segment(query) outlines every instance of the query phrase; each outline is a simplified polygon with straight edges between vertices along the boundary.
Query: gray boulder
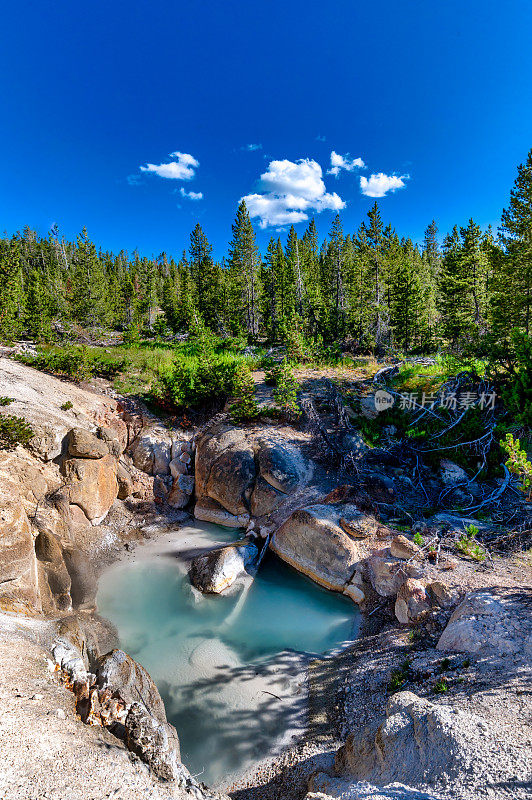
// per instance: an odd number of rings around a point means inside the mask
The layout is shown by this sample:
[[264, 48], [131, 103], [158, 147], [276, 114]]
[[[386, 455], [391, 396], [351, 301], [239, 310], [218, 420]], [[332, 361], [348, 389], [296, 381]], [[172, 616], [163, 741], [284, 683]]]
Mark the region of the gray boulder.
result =
[[248, 539], [244, 539], [240, 542], [208, 552], [195, 558], [192, 562], [189, 575], [192, 584], [203, 593], [213, 593], [218, 594], [234, 584], [237, 578], [249, 571], [257, 562], [259, 551], [257, 546]]
[[448, 459], [442, 459], [440, 462], [440, 477], [445, 486], [454, 486], [458, 484], [469, 482], [469, 477], [463, 468]]
[[157, 426], [153, 426], [144, 429], [132, 445], [131, 450], [134, 465], [138, 469], [151, 475], [167, 475], [169, 472], [169, 465], [171, 460], [172, 440], [167, 430]]
[[519, 654], [530, 657], [532, 653], [532, 617], [530, 613], [530, 601], [526, 592], [505, 593], [487, 590], [480, 590], [468, 594], [453, 613], [437, 644], [437, 649], [442, 650], [501, 656]]
[[369, 581], [377, 593], [383, 597], [391, 597], [396, 596], [404, 582], [409, 578], [419, 578], [423, 576], [424, 570], [422, 566], [418, 563], [408, 562], [391, 556], [387, 550], [381, 553], [372, 555], [367, 559], [366, 566], [366, 573]]
[[185, 783], [189, 774], [180, 762], [180, 749], [178, 735], [174, 728], [169, 723], [161, 722], [150, 714], [138, 703], [133, 703], [130, 707], [125, 722], [125, 742], [128, 749], [140, 757], [149, 767], [153, 774], [163, 781], [180, 782]]
[[305, 460], [298, 449], [286, 443], [268, 439], [261, 439], [257, 442], [259, 470], [263, 479], [278, 491], [287, 494], [293, 493], [300, 483], [308, 468]]
[[264, 516], [271, 513], [279, 507], [286, 499], [286, 495], [267, 482], [261, 474], [257, 478], [251, 497], [250, 509], [253, 516], [258, 517]]
[[67, 450], [68, 454], [73, 457], [82, 458], [98, 459], [103, 457], [109, 453], [109, 448], [106, 442], [92, 433], [82, 428], [72, 428], [69, 432], [66, 438]]
[[[478, 787], [486, 787], [486, 775], [494, 792], [485, 795], [496, 798], [498, 787], [506, 786], [510, 780], [522, 786], [530, 778], [527, 753], [504, 734], [498, 731], [474, 714], [444, 705], [438, 705], [409, 692], [400, 692], [389, 699], [384, 721], [353, 732], [337, 753], [335, 763], [335, 772], [356, 781], [367, 781], [378, 786], [387, 786], [396, 782], [421, 790], [426, 789], [437, 797], [445, 790], [445, 797], [478, 797]], [[456, 786], [456, 793], [448, 791]]]
[[427, 614], [431, 607], [430, 599], [422, 582], [413, 578], [408, 578], [399, 589], [395, 605], [395, 615], [398, 621], [402, 624], [418, 623]]
[[212, 465], [206, 487], [206, 495], [217, 502], [233, 515], [245, 514], [249, 509], [249, 500], [256, 475], [256, 467], [253, 449], [244, 442], [223, 451]]

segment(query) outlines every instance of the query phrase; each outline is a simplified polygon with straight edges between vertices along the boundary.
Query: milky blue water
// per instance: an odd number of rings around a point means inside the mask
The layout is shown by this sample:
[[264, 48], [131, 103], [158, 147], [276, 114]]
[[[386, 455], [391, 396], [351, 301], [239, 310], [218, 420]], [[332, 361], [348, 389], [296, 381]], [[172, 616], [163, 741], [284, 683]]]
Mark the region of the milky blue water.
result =
[[342, 642], [355, 638], [358, 621], [356, 606], [345, 597], [322, 589], [269, 554], [264, 560], [254, 581], [230, 596], [203, 596], [190, 587], [183, 552], [189, 558], [195, 550], [219, 542], [236, 541], [238, 534], [218, 526], [202, 525], [172, 534], [164, 552], [136, 549], [134, 561], [120, 563], [101, 577], [98, 596], [98, 611], [113, 622], [119, 633], [121, 646], [148, 670], [164, 698], [168, 717], [178, 730], [185, 765], [207, 783], [213, 783], [268, 755], [286, 731], [301, 729], [305, 721], [305, 682], [304, 661], [298, 653], [322, 654]]

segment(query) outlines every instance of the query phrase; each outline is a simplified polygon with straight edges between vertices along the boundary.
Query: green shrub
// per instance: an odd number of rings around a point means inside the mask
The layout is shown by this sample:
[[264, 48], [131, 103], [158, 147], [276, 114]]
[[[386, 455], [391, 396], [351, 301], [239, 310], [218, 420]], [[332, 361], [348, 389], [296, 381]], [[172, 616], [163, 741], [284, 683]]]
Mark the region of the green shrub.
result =
[[282, 372], [282, 361], [277, 363], [273, 363], [266, 369], [265, 376], [265, 383], [268, 385], [277, 386], [278, 380], [281, 376]]
[[0, 406], [7, 406], [11, 404], [14, 400], [14, 398], [12, 398], [4, 396], [0, 396]]
[[301, 411], [297, 402], [298, 383], [288, 362], [285, 359], [279, 366], [276, 377], [276, 386], [273, 391], [273, 397], [282, 414], [288, 417], [296, 417], [300, 415]]
[[234, 400], [231, 406], [231, 416], [234, 422], [248, 421], [254, 419], [258, 416], [259, 410], [255, 398], [255, 383], [253, 379], [249, 365], [245, 361], [236, 366], [233, 385], [233, 394]]
[[179, 409], [188, 407], [213, 406], [222, 405], [232, 395], [236, 371], [239, 362], [233, 358], [214, 356], [202, 356], [194, 358], [177, 358], [173, 364], [159, 375], [159, 379], [151, 393], [155, 400], [168, 402]]
[[67, 401], [60, 406], [61, 410], [66, 411], [67, 411], [73, 408], [73, 404], [71, 401]]
[[12, 449], [19, 444], [25, 446], [29, 443], [34, 434], [33, 430], [29, 424], [21, 417], [10, 415], [0, 416], [0, 449]]
[[87, 380], [94, 375], [99, 377], [110, 378], [117, 374], [125, 368], [126, 362], [124, 358], [89, 348], [83, 345], [79, 346], [74, 345], [61, 348], [52, 348], [43, 350], [34, 355], [20, 354], [16, 356], [17, 360], [37, 369], [68, 377], [78, 381]]
[[490, 363], [488, 371], [490, 377], [502, 387], [502, 398], [514, 421], [523, 426], [532, 427], [532, 337], [516, 328], [511, 331], [508, 340], [498, 340], [492, 336], [487, 338], [486, 346]]
[[500, 445], [503, 450], [509, 456], [506, 465], [510, 472], [519, 478], [521, 490], [527, 494], [527, 499], [530, 500], [532, 496], [532, 464], [528, 459], [526, 451], [522, 450], [520, 446], [520, 439], [514, 439], [512, 434], [508, 433], [505, 440], [501, 440]]
[[301, 331], [295, 325], [291, 330], [286, 332], [285, 336], [286, 352], [286, 357], [289, 362], [298, 363], [310, 362], [313, 358], [312, 348], [306, 340]]

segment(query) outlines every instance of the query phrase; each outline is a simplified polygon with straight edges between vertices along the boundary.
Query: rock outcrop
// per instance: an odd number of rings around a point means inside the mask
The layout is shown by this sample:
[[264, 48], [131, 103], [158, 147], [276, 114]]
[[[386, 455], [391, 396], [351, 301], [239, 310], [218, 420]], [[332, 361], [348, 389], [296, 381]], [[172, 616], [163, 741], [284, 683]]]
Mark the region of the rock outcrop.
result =
[[[482, 787], [484, 793], [490, 788], [495, 797], [498, 785], [506, 784], [509, 775], [518, 783], [529, 779], [529, 768], [525, 752], [508, 741], [501, 732], [492, 729], [484, 720], [468, 711], [434, 703], [408, 692], [401, 692], [390, 697], [383, 721], [351, 734], [336, 756], [336, 773], [353, 781], [363, 781], [381, 787], [400, 782], [405, 790], [409, 787], [430, 792], [430, 796], [440, 797], [443, 791], [446, 797], [479, 796], [474, 793]], [[327, 793], [327, 776], [320, 774], [313, 779], [312, 788]]]
[[63, 627], [53, 647], [54, 659], [70, 682], [77, 700], [78, 712], [85, 722], [108, 728], [124, 739], [126, 746], [143, 760], [158, 779], [184, 786], [191, 776], [181, 763], [179, 740], [175, 728], [167, 722], [164, 704], [155, 685], [147, 672], [124, 651], [116, 649], [95, 660], [90, 655], [90, 651], [85, 642], [84, 633], [79, 627], [70, 629]]
[[423, 576], [423, 567], [417, 563], [407, 561], [391, 556], [389, 548], [369, 557], [366, 563], [366, 571], [369, 581], [377, 593], [383, 597], [395, 597], [404, 583], [408, 578], [419, 578]]
[[[0, 384], [4, 395], [12, 399], [11, 405], [0, 409], [0, 413], [12, 414], [23, 417], [32, 427], [34, 434], [29, 446], [34, 453], [45, 461], [50, 461], [62, 453], [66, 434], [75, 427], [93, 431], [98, 427], [110, 428], [117, 439], [125, 446], [127, 435], [126, 426], [119, 416], [119, 407], [117, 401], [109, 397], [97, 394], [33, 369], [10, 359], [0, 357]], [[61, 408], [68, 402], [72, 403], [72, 407], [69, 411]]]
[[18, 497], [12, 494], [13, 487], [8, 484], [0, 484], [0, 607], [9, 610], [39, 609], [40, 605], [37, 581], [37, 567], [33, 537], [29, 520], [25, 510]]
[[408, 578], [402, 585], [398, 591], [395, 606], [395, 615], [398, 621], [403, 624], [417, 623], [424, 617], [431, 608], [431, 604], [430, 599], [422, 582], [413, 578]]
[[89, 521], [94, 525], [100, 524], [105, 518], [118, 494], [118, 487], [117, 474], [118, 464], [116, 458], [108, 453], [100, 458], [64, 458], [62, 465], [62, 473], [65, 477], [70, 503], [80, 507]]
[[134, 466], [143, 472], [155, 477], [154, 492], [158, 499], [163, 500], [171, 506], [178, 509], [185, 508], [188, 504], [194, 491], [194, 476], [190, 474], [194, 444], [189, 438], [176, 431], [171, 432], [158, 425], [151, 425], [142, 430], [131, 446], [130, 450]]
[[251, 516], [261, 518], [271, 514], [306, 484], [311, 472], [309, 465], [298, 447], [277, 433], [265, 434], [263, 430], [255, 428], [237, 428], [225, 423], [214, 423], [199, 435], [196, 442], [195, 470], [196, 484], [196, 504], [194, 513], [196, 518], [231, 527], [244, 527], [249, 523]]

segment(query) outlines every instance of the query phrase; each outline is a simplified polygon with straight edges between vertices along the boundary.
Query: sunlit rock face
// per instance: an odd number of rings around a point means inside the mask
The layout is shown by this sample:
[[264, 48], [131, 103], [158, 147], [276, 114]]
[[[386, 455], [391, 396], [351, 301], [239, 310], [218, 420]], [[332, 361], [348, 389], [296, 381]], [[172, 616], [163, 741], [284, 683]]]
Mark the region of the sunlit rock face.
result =
[[266, 433], [259, 427], [236, 427], [223, 422], [208, 427], [198, 438], [196, 444], [195, 464], [196, 518], [232, 527], [241, 527], [247, 524], [252, 517], [265, 517], [273, 512], [308, 483], [312, 470], [310, 465], [298, 446], [279, 433], [273, 431]]

